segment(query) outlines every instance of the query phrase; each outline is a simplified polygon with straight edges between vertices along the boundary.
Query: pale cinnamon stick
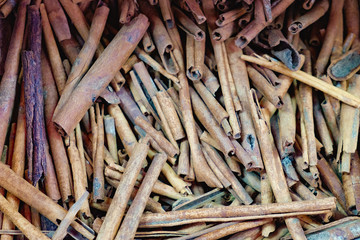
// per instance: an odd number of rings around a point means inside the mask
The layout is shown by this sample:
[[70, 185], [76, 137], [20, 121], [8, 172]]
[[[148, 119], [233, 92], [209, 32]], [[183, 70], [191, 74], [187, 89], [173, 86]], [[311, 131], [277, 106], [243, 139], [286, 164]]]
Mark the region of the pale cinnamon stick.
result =
[[149, 149], [149, 144], [148, 139], [143, 139], [143, 142], [137, 143], [133, 151], [133, 156], [131, 156], [128, 163], [124, 173], [121, 181], [118, 187], [111, 203], [99, 232], [98, 237], [102, 239], [107, 238], [114, 238], [117, 232], [124, 214], [125, 209], [127, 202], [130, 198], [131, 190], [134, 186], [137, 176], [146, 157], [147, 153]]

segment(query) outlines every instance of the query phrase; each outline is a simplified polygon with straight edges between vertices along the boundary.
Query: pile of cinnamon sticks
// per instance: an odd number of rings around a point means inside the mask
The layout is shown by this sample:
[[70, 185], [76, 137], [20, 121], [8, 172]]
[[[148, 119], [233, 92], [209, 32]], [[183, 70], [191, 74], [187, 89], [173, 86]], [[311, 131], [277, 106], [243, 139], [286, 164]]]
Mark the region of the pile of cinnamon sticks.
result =
[[352, 239], [360, 237], [360, 183], [360, 160], [358, 152], [360, 93], [360, 23], [359, 4], [357, 0], [115, 0], [0, 0], [0, 194], [0, 239], [135, 239], [321, 239]]

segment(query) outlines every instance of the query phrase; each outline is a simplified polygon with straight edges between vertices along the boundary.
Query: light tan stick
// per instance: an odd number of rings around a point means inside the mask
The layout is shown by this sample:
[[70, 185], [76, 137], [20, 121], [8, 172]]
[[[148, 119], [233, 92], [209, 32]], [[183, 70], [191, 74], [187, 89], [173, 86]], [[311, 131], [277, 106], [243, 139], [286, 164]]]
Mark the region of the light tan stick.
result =
[[[83, 165], [82, 165], [78, 150], [75, 143], [75, 138], [74, 134], [70, 134], [70, 143], [68, 149], [67, 148], [69, 158], [71, 165], [73, 176], [73, 183], [75, 199], [76, 201], [81, 198], [81, 197], [86, 191], [86, 187], [87, 187], [84, 183], [84, 178], [86, 178], [86, 174], [83, 170]], [[80, 218], [85, 219], [90, 218], [92, 217], [89, 206], [88, 202], [86, 201], [84, 205], [81, 206], [80, 213]]]
[[[37, 210], [43, 215], [47, 217], [51, 221], [56, 224], [58, 219], [62, 219], [66, 216], [67, 211], [29, 183], [24, 179], [20, 177], [16, 174], [4, 164], [0, 162], [0, 185], [10, 192], [15, 196]], [[84, 236], [90, 239], [94, 239], [95, 237], [88, 230], [74, 220], [71, 225], [72, 227]]]
[[178, 149], [178, 145], [173, 135], [168, 122], [164, 114], [163, 109], [161, 106], [159, 101], [156, 95], [155, 94], [152, 98], [153, 103], [159, 116], [161, 120], [161, 126], [163, 130], [167, 137], [174, 147]]
[[156, 130], [148, 121], [141, 117], [137, 117], [135, 120], [135, 123], [140, 127], [155, 140], [164, 151], [171, 157], [172, 157], [176, 156], [179, 152], [179, 150], [174, 146], [164, 137], [162, 133]]
[[154, 185], [167, 158], [165, 153], [161, 153], [156, 155], [146, 174], [140, 187], [127, 213], [115, 239], [117, 240], [122, 239], [127, 239], [135, 237], [135, 233], [146, 205], [146, 203], [150, 195], [153, 185]]
[[[273, 202], [273, 195], [271, 187], [267, 174], [265, 172], [261, 174], [261, 204], [268, 204]], [[267, 223], [261, 227], [262, 229], [262, 236], [264, 237], [268, 237], [270, 234], [271, 233], [275, 231], [276, 227], [274, 222], [269, 222], [271, 223]]]
[[173, 102], [169, 96], [166, 91], [160, 91], [156, 93], [156, 97], [158, 98], [161, 108], [163, 111], [166, 119], [170, 127], [170, 129], [176, 141], [184, 138], [185, 134], [179, 118], [177, 113]]
[[104, 105], [102, 105], [101, 111], [99, 105], [100, 104], [96, 104], [97, 129], [98, 133], [95, 159], [93, 159], [93, 168], [94, 172], [93, 181], [93, 192], [92, 197], [95, 202], [104, 200], [105, 195], [104, 168], [104, 127], [103, 123]]
[[216, 60], [218, 67], [219, 77], [225, 104], [226, 111], [228, 112], [229, 116], [229, 122], [232, 129], [232, 135], [235, 139], [240, 138], [240, 134], [241, 132], [238, 120], [237, 119], [235, 112], [235, 108], [232, 97], [228, 78], [225, 58], [223, 44], [225, 43], [220, 43], [213, 41], [212, 42], [212, 43], [214, 50]]
[[[292, 201], [290, 195], [285, 177], [283, 171], [278, 171], [278, 169], [282, 169], [281, 162], [277, 151], [271, 134], [268, 128], [269, 125], [263, 117], [254, 90], [250, 90], [250, 94], [249, 95], [250, 99], [251, 112], [254, 122], [255, 127], [260, 144], [261, 154], [262, 152], [264, 164], [267, 171], [273, 173], [269, 175], [269, 180], [277, 202], [281, 202], [283, 203]], [[306, 239], [306, 238], [301, 227], [300, 222], [297, 218], [286, 218], [285, 220], [286, 224], [294, 239]]]
[[64, 218], [61, 222], [58, 227], [54, 233], [52, 237], [52, 240], [60, 240], [64, 239], [67, 234], [67, 229], [70, 225], [71, 223], [76, 217], [77, 212], [78, 212], [84, 203], [86, 201], [87, 201], [89, 193], [86, 191], [80, 198], [80, 199], [73, 204]]
[[109, 115], [106, 115], [104, 118], [105, 131], [106, 135], [107, 145], [111, 154], [115, 161], [115, 163], [117, 163], [119, 162], [117, 153], [118, 149], [117, 146], [116, 137], [115, 122], [113, 117]]
[[246, 61], [261, 65], [262, 66], [283, 74], [294, 78], [300, 81], [329, 95], [351, 106], [358, 108], [360, 107], [360, 100], [359, 98], [325, 82], [320, 80], [319, 79], [300, 70], [296, 71], [291, 71], [285, 67], [282, 63], [276, 62], [267, 61], [267, 60], [245, 55], [242, 55], [241, 58]]
[[[343, 154], [350, 154], [355, 152], [357, 148], [357, 142], [359, 126], [359, 109], [355, 108], [345, 105], [341, 106], [340, 123], [340, 131], [342, 144]], [[358, 97], [360, 96], [359, 92], [360, 86], [360, 75], [356, 75], [349, 80], [348, 92]], [[350, 157], [348, 157], [346, 161], [341, 161], [341, 172], [350, 173]]]
[[13, 223], [24, 233], [24, 235], [30, 239], [50, 240], [49, 239], [49, 238], [44, 235], [40, 230], [33, 225], [25, 218], [6, 200], [4, 196], [0, 194], [0, 208], [3, 213], [8, 216]]
[[180, 176], [185, 176], [189, 175], [190, 169], [190, 153], [189, 144], [187, 140], [185, 140], [180, 143], [180, 152], [178, 162], [177, 174]]
[[56, 84], [58, 92], [61, 94], [65, 86], [66, 80], [67, 79], [65, 71], [63, 66], [62, 63], [60, 55], [50, 24], [45, 8], [44, 4], [41, 4], [40, 7], [42, 26], [43, 33], [47, 51], [49, 58], [52, 70]]
[[214, 117], [213, 117], [211, 113], [203, 102], [198, 95], [194, 90], [195, 89], [190, 88], [190, 92], [191, 98], [193, 104], [194, 112], [199, 120], [202, 124], [209, 132], [214, 139], [216, 139], [222, 150], [226, 157], [227, 156], [232, 155], [235, 151], [230, 139], [229, 138], [225, 133], [224, 131], [216, 121]]
[[98, 236], [99, 239], [114, 239], [120, 225], [126, 206], [135, 183], [137, 177], [140, 171], [149, 149], [149, 138], [145, 138], [141, 140], [143, 141], [136, 144], [128, 163], [120, 183], [116, 191], [111, 204], [108, 210], [103, 223], [100, 229]]
[[123, 113], [118, 105], [111, 105], [107, 108], [112, 117], [114, 118], [115, 122], [115, 126], [118, 134], [128, 155], [131, 156], [133, 148], [134, 148], [136, 143], [137, 143], [137, 140], [130, 126]]
[[178, 85], [180, 80], [173, 75], [169, 73], [156, 61], [149, 55], [138, 47], [135, 50], [136, 55], [137, 53], [138, 58], [150, 66], [156, 71], [160, 72], [161, 74], [169, 79], [174, 82], [175, 85]]

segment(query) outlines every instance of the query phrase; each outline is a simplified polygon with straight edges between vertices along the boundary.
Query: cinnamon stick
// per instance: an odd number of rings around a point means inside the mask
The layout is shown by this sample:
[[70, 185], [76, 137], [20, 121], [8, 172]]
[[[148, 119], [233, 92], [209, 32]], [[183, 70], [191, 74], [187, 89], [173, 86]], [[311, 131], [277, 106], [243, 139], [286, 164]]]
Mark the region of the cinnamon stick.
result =
[[[101, 55], [83, 78], [80, 84], [73, 90], [72, 95], [75, 96], [68, 100], [57, 114], [53, 118], [54, 124], [55, 122], [62, 135], [68, 134], [72, 131], [95, 99], [104, 90], [108, 83], [112, 80], [116, 73], [129, 56], [134, 49], [149, 25], [147, 19], [144, 15], [138, 15], [130, 24], [123, 27]], [[95, 80], [102, 72], [106, 72], [108, 76], [100, 78], [103, 81], [97, 81], [96, 86], [91, 86], [87, 83]], [[117, 48], [121, 41], [123, 52], [117, 54], [117, 51], [113, 51], [113, 48]], [[113, 58], [113, 64], [103, 64], [109, 58]], [[131, 38], [126, 35], [131, 34], [135, 34], [138, 30], [140, 33]], [[85, 93], [92, 92], [92, 97]], [[80, 110], [78, 106], [83, 106]], [[70, 115], [72, 119], [68, 119]]]
[[10, 119], [13, 110], [15, 95], [16, 86], [16, 82], [18, 77], [18, 70], [20, 59], [20, 53], [23, 42], [24, 31], [25, 27], [26, 13], [26, 8], [30, 1], [24, 0], [19, 3], [18, 12], [18, 16], [14, 24], [14, 30], [12, 34], [7, 54], [6, 61], [4, 68], [4, 74], [1, 81], [0, 88], [0, 108], [3, 109], [0, 114], [0, 118], [3, 120], [0, 124], [0, 152], [2, 152], [4, 145], [7, 132], [8, 123]]
[[121, 181], [117, 189], [106, 215], [103, 223], [98, 234], [98, 238], [114, 238], [117, 232], [124, 214], [125, 208], [128, 201], [131, 193], [130, 189], [132, 189], [135, 183], [136, 178], [146, 157], [147, 153], [149, 149], [149, 139], [147, 138], [141, 142], [137, 143], [133, 151], [133, 156], [131, 156], [128, 163]]

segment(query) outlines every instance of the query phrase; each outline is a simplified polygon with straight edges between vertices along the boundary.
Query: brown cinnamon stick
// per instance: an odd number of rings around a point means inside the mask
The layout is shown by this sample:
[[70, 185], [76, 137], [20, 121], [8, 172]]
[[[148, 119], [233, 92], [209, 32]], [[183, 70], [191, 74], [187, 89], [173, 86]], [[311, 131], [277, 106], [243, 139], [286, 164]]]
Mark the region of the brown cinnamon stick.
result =
[[[67, 101], [58, 113], [53, 118], [54, 121], [62, 134], [67, 134], [74, 129], [76, 125], [80, 120], [92, 103], [101, 93], [114, 77], [116, 73], [129, 56], [136, 46], [145, 32], [148, 26], [148, 19], [143, 15], [138, 15], [130, 24], [123, 27], [101, 55], [83, 78], [80, 84], [76, 87], [72, 93], [73, 97]], [[91, 86], [87, 83], [90, 83], [104, 72], [108, 74], [100, 79], [103, 81], [97, 81], [96, 86]], [[122, 44], [122, 50], [121, 54], [112, 49], [117, 48], [120, 43]], [[114, 64], [103, 64], [110, 58], [112, 58]], [[132, 37], [126, 36], [130, 34], [136, 34]], [[91, 91], [91, 95], [87, 94]], [[82, 106], [80, 110], [78, 106]], [[71, 114], [71, 119], [68, 118]], [[72, 103], [73, 101], [77, 104]]]
[[20, 53], [23, 42], [24, 31], [25, 27], [26, 13], [26, 8], [30, 1], [28, 0], [24, 0], [19, 3], [18, 12], [18, 17], [16, 19], [14, 26], [14, 30], [12, 34], [4, 68], [4, 74], [1, 81], [0, 88], [0, 107], [3, 111], [0, 111], [0, 117], [3, 121], [0, 122], [0, 152], [2, 152], [4, 145], [7, 132], [8, 123], [10, 119], [13, 110], [15, 95], [16, 86], [16, 82], [18, 77], [18, 71], [20, 59]]
[[254, 205], [230, 207], [208, 208], [185, 210], [173, 211], [162, 213], [149, 213], [142, 216], [139, 226], [145, 228], [151, 228], [165, 226], [176, 226], [197, 221], [221, 222], [228, 221], [245, 220], [269, 218], [273, 215], [277, 214], [282, 215], [288, 213], [294, 214], [309, 211], [318, 211], [331, 209], [335, 207], [335, 198], [325, 198], [327, 199], [322, 199], [307, 201], [299, 201], [288, 203], [275, 203], [263, 205]]

